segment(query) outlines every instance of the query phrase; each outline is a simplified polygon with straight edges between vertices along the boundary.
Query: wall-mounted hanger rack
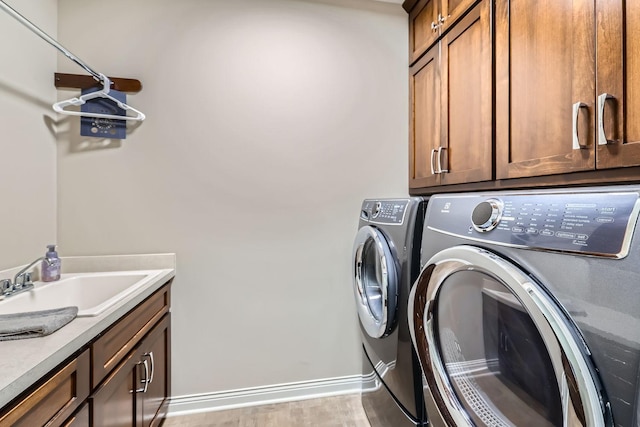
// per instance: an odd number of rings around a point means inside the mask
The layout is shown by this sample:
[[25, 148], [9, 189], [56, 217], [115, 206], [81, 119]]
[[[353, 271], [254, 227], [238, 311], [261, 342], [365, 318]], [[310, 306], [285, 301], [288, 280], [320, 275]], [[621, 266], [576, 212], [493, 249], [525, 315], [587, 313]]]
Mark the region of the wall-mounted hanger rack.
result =
[[[95, 86], [99, 84], [93, 76], [86, 75], [62, 73], [54, 73], [54, 84], [56, 88], [61, 89], [72, 88], [87, 89]], [[109, 76], [111, 83], [111, 89], [129, 93], [136, 93], [142, 91], [142, 85], [140, 81], [136, 79], [113, 77]]]
[[[109, 91], [113, 88], [118, 90], [109, 78], [105, 75], [94, 70], [45, 32], [35, 25], [22, 15], [8, 5], [2, 0], [0, 0], [0, 8], [15, 19], [58, 50], [71, 60], [88, 72], [92, 76], [82, 76], [80, 77], [92, 78], [99, 84], [101, 84], [102, 88], [94, 92], [77, 97], [62, 101], [53, 104], [53, 109], [61, 114], [74, 115], [97, 118], [140, 121], [145, 120], [145, 115], [141, 112], [109, 95]], [[118, 106], [126, 111], [131, 111], [136, 115], [116, 116], [107, 114], [83, 112], [66, 110], [66, 106], [79, 106], [83, 104], [88, 100], [96, 98], [105, 98], [116, 102]], [[64, 78], [68, 75], [61, 74], [62, 81], [70, 82]], [[58, 87], [58, 76], [56, 73], [56, 87]], [[120, 79], [123, 80], [133, 80], [131, 79]], [[126, 84], [121, 81], [120, 84]], [[96, 86], [95, 84], [88, 87]]]

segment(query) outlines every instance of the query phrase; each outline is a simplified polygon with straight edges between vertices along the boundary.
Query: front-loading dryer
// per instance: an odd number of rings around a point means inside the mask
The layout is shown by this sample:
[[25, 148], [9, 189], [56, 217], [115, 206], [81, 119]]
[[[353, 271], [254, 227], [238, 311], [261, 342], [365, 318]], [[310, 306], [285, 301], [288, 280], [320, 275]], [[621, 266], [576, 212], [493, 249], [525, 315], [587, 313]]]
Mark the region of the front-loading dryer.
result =
[[419, 273], [420, 250], [426, 199], [418, 197], [399, 199], [368, 199], [362, 203], [359, 225], [353, 248], [353, 279], [355, 299], [361, 333], [363, 365], [362, 404], [372, 427], [426, 426], [420, 369], [416, 354], [412, 346], [407, 319], [407, 302], [411, 285]]
[[420, 273], [412, 288], [408, 303], [409, 326], [423, 372], [424, 397], [431, 424], [435, 426], [637, 426], [640, 352], [640, 236], [635, 228], [640, 206], [640, 186], [617, 186], [596, 188], [516, 191], [438, 195], [431, 197], [425, 218]]

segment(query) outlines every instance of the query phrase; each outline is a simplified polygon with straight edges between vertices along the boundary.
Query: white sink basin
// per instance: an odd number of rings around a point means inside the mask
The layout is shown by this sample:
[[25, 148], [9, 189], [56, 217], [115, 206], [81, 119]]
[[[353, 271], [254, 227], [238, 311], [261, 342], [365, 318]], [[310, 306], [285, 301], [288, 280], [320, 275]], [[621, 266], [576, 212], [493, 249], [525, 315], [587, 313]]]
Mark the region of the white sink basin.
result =
[[67, 274], [63, 274], [60, 280], [52, 282], [35, 282], [34, 289], [0, 300], [0, 314], [20, 313], [72, 306], [78, 306], [78, 317], [97, 316], [116, 303], [145, 285], [164, 270], [150, 270], [148, 271], [135, 271]]

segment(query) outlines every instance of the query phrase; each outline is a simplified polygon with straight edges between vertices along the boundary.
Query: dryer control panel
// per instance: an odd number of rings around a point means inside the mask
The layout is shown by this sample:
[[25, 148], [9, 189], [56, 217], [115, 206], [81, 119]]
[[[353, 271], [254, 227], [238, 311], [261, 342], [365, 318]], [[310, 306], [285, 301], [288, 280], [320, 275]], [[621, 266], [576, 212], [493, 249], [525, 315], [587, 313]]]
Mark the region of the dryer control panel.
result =
[[639, 192], [543, 192], [524, 192], [462, 195], [439, 195], [431, 198], [428, 206], [426, 224], [429, 229], [478, 241], [517, 247], [620, 258], [627, 255], [640, 208]]
[[362, 219], [366, 220], [372, 223], [398, 225], [403, 224], [409, 200], [407, 199], [384, 199], [378, 200], [368, 199], [363, 201], [360, 215]]

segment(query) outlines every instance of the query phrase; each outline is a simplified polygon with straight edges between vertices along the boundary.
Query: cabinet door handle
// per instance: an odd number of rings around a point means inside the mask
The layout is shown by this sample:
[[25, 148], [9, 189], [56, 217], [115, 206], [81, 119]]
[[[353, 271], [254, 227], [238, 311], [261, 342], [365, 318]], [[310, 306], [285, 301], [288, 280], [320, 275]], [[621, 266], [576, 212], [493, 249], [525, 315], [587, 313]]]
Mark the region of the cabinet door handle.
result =
[[436, 149], [432, 149], [431, 152], [430, 162], [430, 166], [431, 174], [434, 175], [437, 173], [439, 173], [434, 170], [434, 156], [437, 150]]
[[587, 108], [587, 104], [580, 102], [576, 102], [573, 106], [573, 118], [572, 122], [573, 144], [573, 149], [575, 150], [584, 149], [588, 148], [586, 144], [580, 142], [578, 132], [578, 124], [579, 112], [581, 108]]
[[150, 383], [153, 381], [155, 368], [155, 364], [154, 359], [153, 352], [147, 352], [149, 353], [145, 353], [143, 357], [148, 357], [150, 360], [150, 373], [148, 383]]
[[135, 393], [146, 393], [148, 389], [149, 379], [148, 381], [149, 375], [149, 366], [146, 359], [141, 362], [138, 362], [137, 365], [143, 364], [145, 373], [144, 379], [143, 377], [140, 381], [140, 383], [144, 385], [139, 389], [135, 389]]
[[602, 145], [613, 144], [619, 142], [616, 140], [611, 140], [607, 139], [605, 132], [604, 125], [604, 114], [606, 102], [608, 100], [615, 100], [614, 96], [607, 93], [603, 93], [597, 97], [598, 111], [598, 145]]
[[437, 152], [437, 173], [449, 173], [448, 169], [442, 169], [442, 151], [447, 149], [444, 147], [438, 147]]
[[432, 32], [436, 32], [437, 31], [439, 26], [436, 22], [432, 22], [431, 25], [430, 29], [431, 27]]
[[438, 21], [440, 26], [442, 26], [446, 20], [451, 16], [449, 15], [445, 16], [441, 14], [439, 14], [438, 17]]

